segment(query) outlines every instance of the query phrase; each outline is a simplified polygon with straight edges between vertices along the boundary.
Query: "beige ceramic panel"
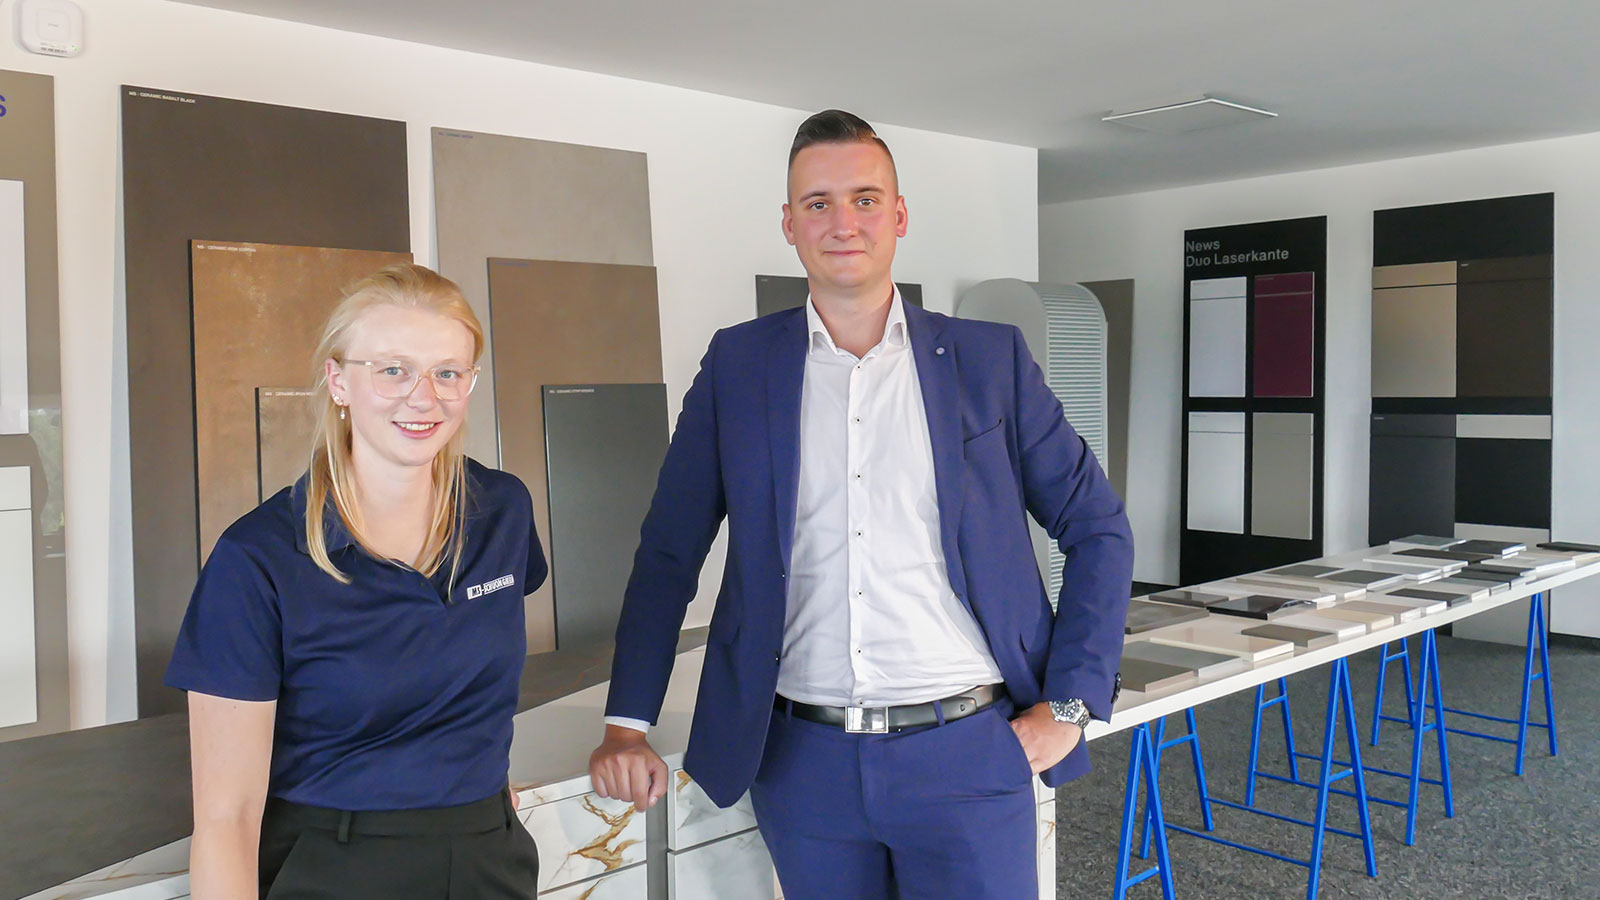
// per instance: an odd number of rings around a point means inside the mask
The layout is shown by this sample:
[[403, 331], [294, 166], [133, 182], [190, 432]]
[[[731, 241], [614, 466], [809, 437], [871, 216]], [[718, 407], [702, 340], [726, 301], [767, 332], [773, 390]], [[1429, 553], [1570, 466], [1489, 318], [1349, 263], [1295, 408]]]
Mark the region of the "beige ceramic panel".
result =
[[[551, 531], [548, 511], [542, 386], [565, 384], [661, 383], [662, 354], [655, 268], [650, 267], [492, 258], [489, 268], [497, 390], [494, 410], [500, 439], [500, 467], [522, 478], [533, 498], [536, 525], [547, 546]], [[550, 583], [529, 596], [527, 614], [529, 653], [554, 649], [554, 615]]]
[[1377, 398], [1398, 397], [1404, 398], [1451, 397], [1456, 396], [1457, 350], [1456, 319], [1456, 285], [1380, 289], [1373, 292], [1372, 359], [1372, 396]]
[[410, 261], [410, 254], [402, 253], [207, 241], [193, 241], [192, 271], [196, 452], [202, 562], [224, 529], [259, 502], [256, 421], [256, 388], [267, 385], [312, 387], [315, 365], [312, 359], [325, 321], [342, 296], [344, 287], [388, 264]]
[[[647, 158], [639, 152], [439, 128], [432, 130], [436, 222], [439, 272], [457, 282], [486, 327], [491, 330], [487, 260], [494, 257], [645, 266], [653, 265]], [[470, 403], [472, 421], [483, 424], [469, 431], [469, 453], [487, 464], [496, 465], [498, 451], [492, 427], [496, 391], [491, 348], [482, 361], [484, 370]]]
[[284, 487], [294, 484], [308, 467], [317, 414], [322, 407], [312, 402], [313, 391], [303, 388], [279, 388], [257, 387], [256, 392], [256, 422], [258, 482], [258, 498], [262, 502]]
[[1457, 283], [1457, 262], [1451, 261], [1426, 263], [1385, 266], [1375, 267], [1373, 271], [1373, 289], [1450, 284]]

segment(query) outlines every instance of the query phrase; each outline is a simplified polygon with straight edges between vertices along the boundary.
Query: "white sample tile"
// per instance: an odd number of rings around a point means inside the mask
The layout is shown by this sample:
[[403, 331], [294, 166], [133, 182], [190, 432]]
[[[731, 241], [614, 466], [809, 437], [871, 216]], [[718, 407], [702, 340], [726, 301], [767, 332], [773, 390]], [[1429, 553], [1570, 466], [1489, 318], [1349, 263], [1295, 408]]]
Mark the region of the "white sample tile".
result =
[[0, 434], [27, 434], [28, 427], [29, 390], [27, 372], [28, 354], [26, 316], [26, 295], [24, 185], [21, 181], [0, 180]]
[[0, 728], [33, 723], [38, 717], [36, 676], [33, 572], [33, 542], [32, 511], [25, 509], [0, 511]]
[[683, 852], [668, 854], [668, 900], [773, 900], [780, 896], [776, 874], [766, 847], [758, 831], [752, 830]]
[[1246, 300], [1241, 297], [1201, 300], [1190, 303], [1189, 360], [1189, 397], [1245, 397], [1246, 375]]
[[1244, 413], [1196, 413], [1190, 415], [1187, 499], [1187, 527], [1193, 530], [1242, 534], [1244, 527], [1245, 452]]
[[646, 861], [646, 817], [629, 802], [602, 798], [592, 793], [519, 810], [520, 817], [537, 844], [540, 858], [539, 890], [543, 891], [586, 880]]
[[1190, 301], [1226, 298], [1245, 298], [1247, 290], [1247, 277], [1240, 276], [1227, 278], [1197, 279], [1189, 282], [1189, 297]]
[[1036, 851], [1039, 876], [1040, 896], [1043, 900], [1055, 900], [1057, 894], [1056, 871], [1057, 842], [1056, 837], [1056, 801], [1052, 799], [1037, 806], [1038, 812], [1037, 845]]
[[30, 469], [26, 466], [11, 466], [0, 468], [0, 510], [23, 510], [31, 508], [31, 478]]
[[539, 900], [645, 900], [648, 896], [648, 865], [636, 865], [599, 878], [538, 894]]
[[1172, 626], [1147, 633], [1144, 637], [1150, 642], [1191, 649], [1235, 655], [1253, 663], [1293, 653], [1293, 643], [1243, 635], [1240, 631], [1250, 623], [1240, 618], [1235, 625], [1206, 621]]
[[756, 822], [748, 793], [728, 809], [720, 809], [681, 767], [670, 774], [667, 798], [668, 830], [668, 848], [677, 851], [686, 850], [709, 841], [756, 827]]
[[1336, 619], [1340, 619], [1363, 625], [1368, 633], [1397, 624], [1397, 615], [1388, 613], [1361, 609], [1354, 609], [1336, 606], [1325, 609], [1319, 610], [1318, 615]]
[[1367, 632], [1367, 626], [1346, 620], [1327, 617], [1320, 614], [1320, 610], [1314, 613], [1296, 613], [1275, 618], [1271, 624], [1304, 628], [1334, 633], [1341, 641], [1361, 636]]

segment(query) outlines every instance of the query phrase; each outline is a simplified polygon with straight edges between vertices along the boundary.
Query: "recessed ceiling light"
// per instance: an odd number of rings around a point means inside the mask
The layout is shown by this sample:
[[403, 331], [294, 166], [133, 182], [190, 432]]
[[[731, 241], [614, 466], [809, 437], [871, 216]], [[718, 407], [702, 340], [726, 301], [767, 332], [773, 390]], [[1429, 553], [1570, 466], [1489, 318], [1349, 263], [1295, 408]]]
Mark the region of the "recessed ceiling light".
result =
[[1145, 131], [1166, 134], [1178, 134], [1251, 121], [1266, 118], [1275, 118], [1277, 113], [1211, 97], [1123, 113], [1114, 113], [1103, 117], [1102, 121], [1111, 122]]

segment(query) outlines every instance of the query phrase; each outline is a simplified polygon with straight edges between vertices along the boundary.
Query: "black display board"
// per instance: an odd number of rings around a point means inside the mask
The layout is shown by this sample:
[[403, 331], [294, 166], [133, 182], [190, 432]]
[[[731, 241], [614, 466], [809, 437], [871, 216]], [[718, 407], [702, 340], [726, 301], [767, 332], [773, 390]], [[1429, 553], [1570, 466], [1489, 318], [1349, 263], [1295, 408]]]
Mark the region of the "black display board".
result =
[[1326, 217], [1311, 217], [1186, 231], [1184, 241], [1184, 313], [1182, 490], [1180, 502], [1180, 582], [1195, 584], [1320, 556], [1323, 552], [1324, 410], [1326, 291]]

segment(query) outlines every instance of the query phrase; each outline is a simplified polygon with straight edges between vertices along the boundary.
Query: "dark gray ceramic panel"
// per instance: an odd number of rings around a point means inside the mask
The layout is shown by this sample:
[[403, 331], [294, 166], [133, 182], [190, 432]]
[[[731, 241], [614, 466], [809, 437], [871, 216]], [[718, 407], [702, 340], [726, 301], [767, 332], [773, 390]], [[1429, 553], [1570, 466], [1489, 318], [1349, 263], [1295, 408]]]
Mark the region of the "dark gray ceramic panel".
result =
[[1553, 279], [1553, 255], [1541, 255], [1464, 260], [1457, 263], [1457, 280], [1462, 283], [1516, 280]]
[[[1371, 441], [1368, 544], [1378, 545], [1409, 534], [1453, 534], [1455, 522], [1455, 448], [1452, 417], [1374, 416]], [[1450, 436], [1394, 433], [1409, 428], [1419, 430], [1438, 426], [1434, 420], [1449, 421]], [[1389, 427], [1391, 433], [1384, 433], [1380, 425]]]
[[1455, 452], [1456, 522], [1547, 529], [1551, 527], [1551, 442], [1546, 440], [1457, 439]]
[[[803, 306], [809, 295], [809, 285], [806, 277], [790, 276], [756, 275], [757, 316], [764, 316], [772, 313]], [[923, 307], [922, 286], [916, 283], [896, 283], [904, 302], [919, 307]]]
[[1553, 282], [1549, 279], [1464, 283], [1457, 287], [1456, 389], [1460, 397], [1551, 397], [1553, 346]]
[[666, 393], [662, 384], [544, 386], [543, 404], [551, 525], [549, 537], [557, 649], [612, 640], [643, 519], [648, 509], [668, 444]]
[[411, 248], [405, 123], [125, 86], [122, 93], [122, 147], [133, 550], [139, 708], [141, 716], [183, 709], [183, 695], [160, 684], [197, 571], [199, 554], [191, 332], [189, 244], [191, 240], [251, 242], [296, 246], [404, 252]]

